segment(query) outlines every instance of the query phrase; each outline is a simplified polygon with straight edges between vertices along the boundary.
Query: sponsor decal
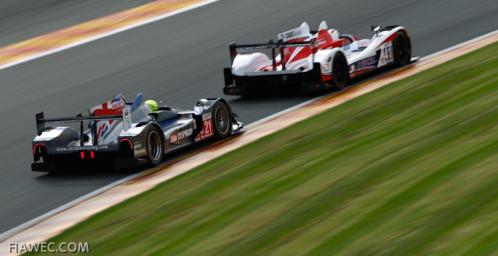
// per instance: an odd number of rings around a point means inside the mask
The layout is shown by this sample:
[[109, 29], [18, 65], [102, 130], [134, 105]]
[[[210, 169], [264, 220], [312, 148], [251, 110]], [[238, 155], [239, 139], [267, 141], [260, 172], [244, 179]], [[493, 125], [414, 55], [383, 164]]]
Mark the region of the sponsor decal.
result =
[[170, 142], [172, 143], [176, 143], [178, 140], [177, 134], [172, 134], [170, 137]]
[[317, 47], [327, 44], [327, 40], [323, 38], [319, 38], [317, 41], [316, 45]]
[[56, 148], [56, 151], [59, 152], [66, 152], [81, 151], [94, 150], [92, 151], [107, 150], [109, 149], [109, 146], [105, 145], [97, 145], [95, 146], [73, 146], [61, 148]]
[[376, 56], [372, 56], [367, 58], [366, 58], [354, 63], [353, 70], [359, 70], [372, 67], [376, 67], [378, 62]]
[[304, 36], [301, 34], [303, 34], [300, 28], [296, 28], [289, 31], [284, 32], [278, 35], [278, 38], [283, 40], [286, 41], [297, 38]]
[[293, 38], [298, 36], [302, 36], [300, 35], [302, 34], [300, 30], [293, 30], [295, 31], [290, 31], [284, 34], [285, 38]]
[[[213, 126], [212, 121], [211, 114], [209, 114], [209, 118], [203, 121], [203, 130], [196, 136], [195, 141], [197, 142], [208, 138], [214, 135]], [[203, 114], [203, 119], [204, 119], [204, 115]]]
[[394, 60], [393, 55], [393, 51], [392, 42], [388, 42], [383, 44], [382, 43], [380, 50], [380, 54], [378, 66], [380, 67], [386, 65]]
[[134, 151], [134, 154], [137, 155], [142, 155], [146, 153], [146, 149], [144, 148], [140, 149], [137, 150], [136, 148]]
[[146, 148], [140, 143], [135, 143], [134, 146], [134, 154], [137, 155], [142, 155], [146, 153]]
[[192, 135], [193, 133], [193, 129], [191, 128], [189, 128], [185, 130], [182, 130], [171, 135], [170, 138], [170, 142], [173, 143], [177, 142], [178, 141], [188, 137]]

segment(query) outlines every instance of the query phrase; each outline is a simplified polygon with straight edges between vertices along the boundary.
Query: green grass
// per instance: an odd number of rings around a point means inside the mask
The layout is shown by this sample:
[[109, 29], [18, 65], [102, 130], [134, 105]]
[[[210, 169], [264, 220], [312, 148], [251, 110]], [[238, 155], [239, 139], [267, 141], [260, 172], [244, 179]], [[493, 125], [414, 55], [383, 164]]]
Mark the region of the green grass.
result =
[[89, 241], [93, 255], [144, 255], [153, 254], [176, 255], [444, 255], [485, 255], [498, 252], [498, 43], [407, 79], [400, 81], [361, 97], [239, 149], [101, 213], [57, 236], [52, 241]]

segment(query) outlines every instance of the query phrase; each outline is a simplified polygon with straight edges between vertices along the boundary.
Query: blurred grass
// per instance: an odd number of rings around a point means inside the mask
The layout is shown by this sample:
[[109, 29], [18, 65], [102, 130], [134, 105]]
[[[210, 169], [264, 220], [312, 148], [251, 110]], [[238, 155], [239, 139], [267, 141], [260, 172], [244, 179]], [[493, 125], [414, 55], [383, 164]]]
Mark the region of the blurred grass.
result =
[[88, 241], [93, 255], [145, 255], [152, 254], [177, 255], [461, 255], [497, 254], [498, 243], [498, 43], [407, 79], [397, 82], [239, 149], [101, 213], [57, 236], [52, 241]]

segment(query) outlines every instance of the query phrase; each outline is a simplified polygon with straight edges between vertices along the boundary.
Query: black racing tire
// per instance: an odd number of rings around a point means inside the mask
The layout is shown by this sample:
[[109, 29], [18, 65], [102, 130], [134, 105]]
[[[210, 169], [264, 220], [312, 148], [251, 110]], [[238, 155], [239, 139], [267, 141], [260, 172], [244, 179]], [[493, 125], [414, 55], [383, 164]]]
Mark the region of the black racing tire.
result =
[[223, 101], [219, 101], [212, 107], [212, 117], [214, 127], [213, 127], [216, 139], [222, 139], [228, 136], [232, 133], [232, 114], [227, 104]]
[[349, 69], [347, 63], [346, 57], [341, 53], [339, 52], [334, 55], [333, 61], [332, 59], [332, 84], [334, 88], [341, 89], [343, 88], [348, 84], [349, 80]]
[[147, 153], [146, 157], [149, 165], [154, 166], [159, 165], [162, 161], [164, 154], [164, 137], [161, 132], [158, 128], [154, 126], [150, 126], [147, 130], [146, 135], [146, 149]]
[[399, 66], [403, 66], [410, 63], [411, 59], [411, 43], [409, 37], [402, 31], [398, 31], [394, 40], [393, 41], [393, 56], [395, 65]]

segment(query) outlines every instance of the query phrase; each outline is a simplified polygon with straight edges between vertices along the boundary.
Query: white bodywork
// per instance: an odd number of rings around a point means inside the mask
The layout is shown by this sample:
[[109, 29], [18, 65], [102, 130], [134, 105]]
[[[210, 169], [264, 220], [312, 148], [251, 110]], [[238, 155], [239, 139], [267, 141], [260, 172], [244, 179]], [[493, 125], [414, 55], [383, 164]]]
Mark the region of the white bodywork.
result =
[[[332, 61], [335, 55], [340, 52], [345, 55], [351, 73], [360, 70], [354, 66], [370, 68], [373, 63], [377, 69], [393, 62], [393, 53], [392, 40], [388, 40], [390, 36], [405, 28], [399, 26], [390, 30], [375, 32], [371, 39], [363, 39], [359, 40], [355, 39], [352, 43], [337, 47], [320, 48], [320, 45], [324, 44], [323, 38], [318, 34], [325, 30], [333, 41], [341, 40], [339, 32], [334, 29], [329, 29], [326, 22], [324, 21], [320, 24], [318, 32], [314, 33], [311, 32], [309, 26], [306, 22], [302, 23], [300, 27], [278, 34], [277, 38], [284, 42], [292, 42], [297, 40], [301, 42], [315, 42], [316, 53], [312, 54], [309, 46], [303, 47], [298, 47], [292, 52], [290, 57], [286, 56], [289, 61], [284, 63], [286, 70], [308, 71], [313, 68], [313, 63], [320, 63], [322, 75], [331, 75], [332, 71]], [[242, 76], [251, 75], [257, 72], [262, 72], [269, 71], [267, 67], [272, 66], [271, 57], [261, 52], [254, 53], [238, 53], [233, 60], [231, 69], [233, 74], [237, 76]], [[277, 65], [275, 71], [281, 71], [283, 68], [281, 64], [281, 57], [279, 53], [275, 59]], [[293, 59], [300, 53], [307, 50], [311, 52], [304, 58]], [[380, 56], [377, 60], [376, 55], [378, 50], [382, 50]]]

